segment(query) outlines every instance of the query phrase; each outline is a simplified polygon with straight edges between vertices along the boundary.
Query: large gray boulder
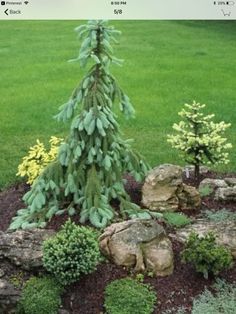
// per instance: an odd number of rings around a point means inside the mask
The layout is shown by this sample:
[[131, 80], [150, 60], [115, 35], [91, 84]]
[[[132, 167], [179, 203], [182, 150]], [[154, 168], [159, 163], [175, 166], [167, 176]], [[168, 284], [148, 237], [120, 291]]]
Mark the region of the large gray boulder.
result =
[[193, 187], [183, 184], [182, 173], [182, 169], [180, 166], [168, 164], [163, 164], [151, 170], [148, 174], [145, 180], [142, 190], [142, 204], [149, 209], [155, 211], [175, 211], [183, 209], [195, 209], [199, 207], [201, 202], [199, 192]]
[[135, 219], [113, 224], [104, 230], [104, 232], [100, 237], [99, 241], [101, 252], [115, 263], [115, 264], [134, 268], [137, 272], [146, 270], [153, 272], [154, 275], [159, 276], [165, 276], [170, 275], [173, 271], [173, 256], [172, 245], [170, 241], [167, 237], [164, 228], [155, 221], [153, 220], [146, 220]]
[[216, 236], [216, 240], [218, 244], [224, 245], [229, 248], [234, 258], [236, 259], [236, 221], [229, 221], [229, 220], [217, 222], [210, 221], [206, 219], [197, 219], [196, 222], [181, 229], [176, 231], [176, 234], [172, 236], [175, 237], [181, 242], [185, 242], [188, 238], [191, 232], [195, 232], [200, 235], [200, 236], [205, 235], [209, 232], [213, 232]]
[[11, 262], [11, 263], [21, 267], [22, 269], [29, 270], [37, 268], [42, 266], [42, 255], [43, 257], [42, 248], [42, 242], [55, 233], [53, 230], [38, 229], [34, 229], [29, 231], [20, 230], [13, 232], [4, 232], [0, 231], [0, 259], [2, 260], [6, 259]]

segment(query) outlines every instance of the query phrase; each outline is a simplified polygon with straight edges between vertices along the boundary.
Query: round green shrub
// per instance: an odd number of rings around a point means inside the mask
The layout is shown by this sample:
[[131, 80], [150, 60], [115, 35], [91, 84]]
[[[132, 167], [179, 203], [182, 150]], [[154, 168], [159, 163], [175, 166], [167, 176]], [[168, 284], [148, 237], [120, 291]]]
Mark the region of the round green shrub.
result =
[[32, 276], [26, 283], [22, 291], [21, 299], [20, 299], [18, 307], [18, 313], [31, 314], [57, 314], [59, 308], [61, 304], [61, 300], [60, 296], [64, 289], [58, 283], [55, 279], [47, 277], [37, 278]]
[[46, 240], [43, 244], [43, 266], [51, 273], [52, 273], [61, 284], [66, 285], [74, 282], [78, 280], [82, 274], [88, 274], [96, 270], [97, 264], [101, 261], [101, 257], [97, 237], [98, 239], [98, 235], [92, 228], [78, 226], [70, 220], [68, 220], [59, 232], [53, 237]]
[[188, 262], [192, 263], [195, 267], [197, 272], [202, 272], [204, 276], [207, 280], [209, 272], [214, 275], [218, 275], [222, 270], [230, 268], [233, 262], [233, 259], [230, 251], [225, 247], [221, 245], [217, 245], [215, 235], [211, 232], [210, 232], [204, 236], [200, 236], [192, 231], [185, 245], [185, 247], [181, 254], [183, 262]]
[[107, 314], [149, 314], [153, 313], [156, 300], [156, 295], [149, 285], [141, 283], [128, 277], [123, 279], [119, 279], [112, 282], [106, 287], [105, 292], [105, 302], [104, 304]]

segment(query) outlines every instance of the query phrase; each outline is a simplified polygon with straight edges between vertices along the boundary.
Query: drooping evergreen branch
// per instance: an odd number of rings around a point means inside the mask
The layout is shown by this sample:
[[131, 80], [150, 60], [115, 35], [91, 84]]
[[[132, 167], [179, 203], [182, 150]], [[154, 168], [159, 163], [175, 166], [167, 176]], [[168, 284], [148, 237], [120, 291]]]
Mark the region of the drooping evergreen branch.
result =
[[[127, 172], [131, 174], [138, 180], [142, 180], [147, 171], [148, 167], [138, 154], [132, 151], [128, 140], [123, 140], [120, 135], [119, 126], [115, 115], [111, 109], [117, 102], [126, 117], [132, 116], [134, 111], [129, 99], [119, 86], [116, 80], [109, 72], [110, 63], [121, 64], [121, 60], [114, 57], [111, 43], [116, 41], [116, 35], [120, 34], [113, 27], [107, 26], [107, 21], [89, 21], [87, 25], [82, 25], [76, 29], [80, 38], [84, 38], [78, 58], [82, 67], [92, 63], [88, 72], [73, 92], [71, 97], [67, 103], [60, 107], [60, 110], [56, 117], [58, 121], [71, 120], [71, 124], [69, 136], [60, 146], [58, 155], [55, 161], [51, 163], [47, 167], [34, 183], [31, 189], [24, 197], [27, 208], [19, 210], [10, 227], [12, 229], [23, 228], [42, 227], [55, 215], [67, 212], [71, 215], [79, 213], [82, 224], [88, 220], [96, 227], [105, 227], [116, 214], [111, 205], [113, 199], [119, 200], [121, 212], [125, 215], [146, 217], [150, 215], [131, 202], [129, 197], [124, 188], [123, 174]], [[80, 104], [80, 112], [77, 111]]]

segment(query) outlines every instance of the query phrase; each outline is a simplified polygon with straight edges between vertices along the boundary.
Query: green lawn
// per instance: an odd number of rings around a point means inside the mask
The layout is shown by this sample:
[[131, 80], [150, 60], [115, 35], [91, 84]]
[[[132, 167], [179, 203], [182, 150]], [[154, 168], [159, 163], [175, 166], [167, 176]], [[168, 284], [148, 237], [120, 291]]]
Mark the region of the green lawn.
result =
[[[194, 100], [208, 104], [207, 112], [214, 112], [217, 119], [233, 123], [227, 134], [234, 147], [231, 152], [231, 163], [218, 169], [225, 171], [236, 171], [236, 74], [236, 21], [116, 21], [111, 23], [123, 32], [120, 43], [116, 48], [116, 56], [126, 60], [123, 67], [114, 67], [113, 72], [131, 99], [136, 109], [136, 119], [127, 121], [119, 114], [119, 120], [125, 137], [134, 138], [134, 147], [142, 153], [152, 166], [167, 162], [184, 164], [176, 151], [172, 150], [166, 140], [166, 134], [171, 132], [171, 126], [178, 118], [177, 114], [184, 103]], [[46, 142], [51, 135], [62, 135], [68, 133], [68, 125], [62, 125], [53, 120], [52, 116], [57, 112], [57, 108], [68, 99], [72, 90], [84, 74], [77, 63], [66, 63], [69, 59], [76, 57], [80, 45], [73, 30], [81, 22], [71, 21], [0, 21], [0, 135], [0, 187], [8, 185], [16, 180], [15, 175], [19, 162], [37, 138]]]

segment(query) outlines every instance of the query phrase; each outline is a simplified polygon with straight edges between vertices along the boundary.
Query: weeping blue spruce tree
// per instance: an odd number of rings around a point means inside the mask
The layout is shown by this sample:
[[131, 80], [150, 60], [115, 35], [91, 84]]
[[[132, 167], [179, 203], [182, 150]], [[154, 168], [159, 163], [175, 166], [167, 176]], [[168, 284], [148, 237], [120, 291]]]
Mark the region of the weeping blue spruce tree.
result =
[[122, 61], [114, 57], [111, 44], [117, 42], [116, 38], [120, 32], [107, 25], [107, 21], [90, 21], [85, 25], [79, 26], [76, 30], [83, 42], [77, 59], [82, 67], [90, 65], [88, 72], [73, 92], [68, 102], [59, 108], [60, 110], [56, 117], [60, 121], [71, 120], [70, 132], [67, 138], [60, 146], [58, 155], [54, 162], [50, 163], [32, 185], [31, 190], [24, 195], [23, 199], [27, 205], [25, 209], [20, 209], [10, 225], [10, 229], [41, 227], [45, 227], [46, 223], [55, 215], [59, 215], [67, 212], [70, 215], [79, 214], [81, 223], [89, 220], [93, 226], [104, 228], [117, 214], [111, 204], [113, 198], [119, 201], [120, 213], [124, 218], [128, 216], [148, 218], [150, 213], [142, 211], [139, 207], [130, 201], [130, 197], [125, 191], [123, 177], [124, 173], [131, 173], [138, 181], [142, 180], [148, 169], [145, 163], [137, 153], [133, 152], [128, 141], [121, 138], [116, 116], [111, 109], [115, 104], [119, 105], [122, 112], [128, 117], [135, 113], [127, 95], [123, 91], [109, 70], [111, 63], [120, 65]]

